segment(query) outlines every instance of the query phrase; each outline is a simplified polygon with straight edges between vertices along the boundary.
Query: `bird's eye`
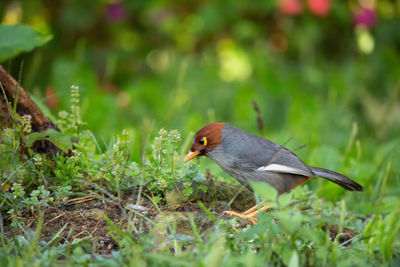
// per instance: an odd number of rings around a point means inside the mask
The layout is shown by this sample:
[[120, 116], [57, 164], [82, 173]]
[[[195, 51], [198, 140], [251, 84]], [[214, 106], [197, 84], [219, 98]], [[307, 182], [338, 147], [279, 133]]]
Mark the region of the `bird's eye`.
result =
[[206, 146], [207, 145], [207, 141], [206, 137], [202, 137], [199, 141], [199, 144], [202, 145]]

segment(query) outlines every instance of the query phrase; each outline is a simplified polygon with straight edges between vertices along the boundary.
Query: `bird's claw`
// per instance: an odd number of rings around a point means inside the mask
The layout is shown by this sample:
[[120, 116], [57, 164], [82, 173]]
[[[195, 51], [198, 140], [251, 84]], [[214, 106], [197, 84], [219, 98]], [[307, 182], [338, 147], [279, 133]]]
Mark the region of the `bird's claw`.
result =
[[[258, 205], [257, 205], [242, 213], [240, 213], [233, 211], [225, 211], [224, 214], [225, 214], [232, 217], [238, 217], [244, 219], [250, 220], [253, 224], [257, 223], [257, 218], [254, 218], [261, 212], [270, 209], [270, 207], [268, 206], [261, 207], [260, 210]], [[259, 204], [261, 204], [265, 202], [264, 200], [263, 202]]]
[[225, 211], [224, 214], [225, 214], [232, 217], [238, 217], [244, 219], [249, 220], [254, 224], [258, 223], [257, 222], [257, 219], [252, 216], [252, 214], [244, 214], [233, 211]]

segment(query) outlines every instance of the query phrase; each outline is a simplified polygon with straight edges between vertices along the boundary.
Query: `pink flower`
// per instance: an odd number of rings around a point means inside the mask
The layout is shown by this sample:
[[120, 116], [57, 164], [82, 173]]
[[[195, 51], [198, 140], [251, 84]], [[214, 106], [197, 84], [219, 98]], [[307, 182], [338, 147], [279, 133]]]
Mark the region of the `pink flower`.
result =
[[359, 8], [355, 13], [353, 18], [356, 25], [363, 25], [369, 28], [372, 28], [377, 22], [377, 16], [375, 11], [371, 9], [367, 8]]
[[297, 15], [301, 13], [302, 13], [303, 9], [301, 2], [298, 0], [279, 0], [278, 3], [278, 7], [281, 13], [288, 15]]
[[113, 4], [108, 4], [106, 7], [106, 15], [108, 20], [114, 22], [119, 22], [125, 19], [126, 15], [125, 7], [121, 4], [120, 3], [117, 3]]
[[307, 3], [308, 7], [313, 14], [317, 16], [323, 17], [327, 16], [330, 10], [330, 0], [307, 0]]

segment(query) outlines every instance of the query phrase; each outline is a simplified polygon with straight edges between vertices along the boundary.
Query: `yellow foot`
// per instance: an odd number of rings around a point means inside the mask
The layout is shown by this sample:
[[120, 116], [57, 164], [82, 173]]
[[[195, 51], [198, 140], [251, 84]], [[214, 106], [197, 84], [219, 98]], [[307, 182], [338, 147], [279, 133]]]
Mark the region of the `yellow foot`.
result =
[[[259, 213], [268, 209], [270, 209], [270, 207], [269, 206], [265, 206], [261, 208], [259, 209], [261, 210], [257, 210], [259, 205], [255, 205], [255, 206], [246, 211], [242, 213], [240, 213], [233, 211], [225, 211], [224, 213], [229, 216], [236, 217], [249, 220], [254, 224], [257, 222], [257, 218], [254, 217], [259, 214]], [[266, 202], [266, 200], [265, 200], [260, 203], [261, 204]]]
[[[266, 200], [261, 201], [259, 204], [254, 205], [252, 208], [251, 208], [242, 213], [243, 214], [248, 214], [252, 213], [257, 210], [258, 210], [259, 205], [260, 206], [266, 202], [268, 201]], [[268, 206], [267, 210], [269, 208]]]
[[238, 217], [240, 218], [250, 220], [254, 225], [257, 221], [257, 219], [253, 217], [251, 217], [248, 215], [241, 213], [240, 213], [233, 211], [225, 211], [224, 214], [225, 214], [232, 217]]

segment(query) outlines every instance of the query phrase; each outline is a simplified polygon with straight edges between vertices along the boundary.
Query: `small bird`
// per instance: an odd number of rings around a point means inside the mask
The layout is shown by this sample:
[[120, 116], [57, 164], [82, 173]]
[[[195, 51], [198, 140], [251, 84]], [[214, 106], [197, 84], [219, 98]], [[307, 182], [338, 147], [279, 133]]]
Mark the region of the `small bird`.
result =
[[[195, 134], [191, 148], [184, 160], [186, 163], [197, 156], [207, 156], [216, 162], [223, 170], [252, 191], [249, 181], [262, 182], [267, 182], [276, 189], [279, 195], [290, 191], [297, 186], [302, 184], [314, 177], [319, 176], [337, 184], [349, 191], [362, 191], [364, 187], [347, 177], [337, 172], [321, 168], [308, 166], [292, 152], [286, 148], [269, 140], [263, 138], [234, 127], [226, 123], [211, 123], [206, 125]], [[262, 207], [258, 212], [257, 205], [242, 213], [231, 211], [226, 212], [228, 215], [256, 221], [255, 216], [260, 212], [269, 208], [268, 206]]]

